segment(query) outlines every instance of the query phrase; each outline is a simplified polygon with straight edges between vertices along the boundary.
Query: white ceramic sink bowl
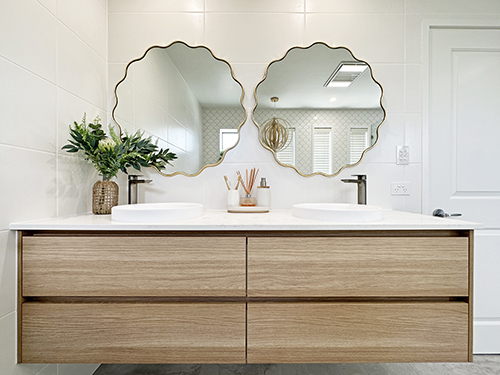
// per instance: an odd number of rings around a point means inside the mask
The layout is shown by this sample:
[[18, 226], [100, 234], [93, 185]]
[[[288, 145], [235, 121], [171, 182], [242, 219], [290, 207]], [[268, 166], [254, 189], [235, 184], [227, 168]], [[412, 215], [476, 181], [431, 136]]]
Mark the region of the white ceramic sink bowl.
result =
[[361, 223], [377, 221], [382, 219], [382, 208], [378, 206], [336, 203], [303, 203], [293, 205], [292, 210], [292, 215], [301, 218], [337, 222]]
[[203, 212], [203, 205], [199, 203], [169, 202], [171, 203], [149, 203], [125, 205], [116, 206], [112, 208], [111, 219], [115, 221], [126, 222], [145, 223], [158, 222], [162, 222], [195, 218], [202, 216]]

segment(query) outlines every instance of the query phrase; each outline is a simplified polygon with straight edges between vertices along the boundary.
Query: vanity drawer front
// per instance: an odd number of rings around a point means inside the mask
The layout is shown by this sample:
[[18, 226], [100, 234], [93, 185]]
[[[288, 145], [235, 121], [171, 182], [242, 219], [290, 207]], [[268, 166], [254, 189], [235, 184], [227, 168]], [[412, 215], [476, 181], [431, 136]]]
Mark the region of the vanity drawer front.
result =
[[247, 363], [296, 363], [401, 362], [468, 362], [468, 306], [466, 302], [402, 303], [397, 302], [375, 303], [248, 303], [247, 342]]
[[22, 309], [21, 362], [26, 363], [245, 363], [245, 303], [178, 304], [108, 303], [99, 304], [61, 303], [24, 303]]
[[246, 237], [102, 237], [81, 236], [69, 237], [34, 237], [23, 237], [22, 250], [22, 296], [228, 296], [245, 296], [246, 280]]
[[283, 238], [261, 237], [249, 237], [248, 242], [248, 295], [254, 297], [370, 297], [374, 296], [391, 297], [430, 296], [468, 296], [469, 264], [468, 237], [298, 237]]

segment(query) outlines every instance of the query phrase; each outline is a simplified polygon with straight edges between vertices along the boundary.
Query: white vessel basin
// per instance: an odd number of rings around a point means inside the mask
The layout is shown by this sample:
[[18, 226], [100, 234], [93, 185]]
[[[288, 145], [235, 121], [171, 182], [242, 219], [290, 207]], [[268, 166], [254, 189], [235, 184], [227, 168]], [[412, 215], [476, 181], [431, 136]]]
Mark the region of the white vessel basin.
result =
[[111, 219], [115, 221], [126, 222], [146, 223], [153, 222], [162, 222], [187, 219], [196, 218], [202, 216], [203, 212], [203, 205], [198, 203], [170, 202], [168, 203], [149, 203], [125, 205], [116, 206], [112, 208]]
[[301, 218], [337, 222], [361, 223], [368, 222], [377, 221], [382, 219], [382, 208], [378, 206], [336, 203], [304, 203], [292, 205], [292, 215]]

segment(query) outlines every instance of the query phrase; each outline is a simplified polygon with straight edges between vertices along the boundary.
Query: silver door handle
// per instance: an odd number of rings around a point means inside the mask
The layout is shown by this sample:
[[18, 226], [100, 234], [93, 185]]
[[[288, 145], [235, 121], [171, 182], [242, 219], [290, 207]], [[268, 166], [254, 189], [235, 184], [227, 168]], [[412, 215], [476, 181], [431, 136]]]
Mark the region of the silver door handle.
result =
[[449, 214], [444, 211], [444, 210], [437, 208], [439, 209], [435, 209], [432, 214], [433, 216], [440, 217], [445, 218], [443, 217], [458, 216], [462, 216], [462, 214], [461, 213], [457, 213]]

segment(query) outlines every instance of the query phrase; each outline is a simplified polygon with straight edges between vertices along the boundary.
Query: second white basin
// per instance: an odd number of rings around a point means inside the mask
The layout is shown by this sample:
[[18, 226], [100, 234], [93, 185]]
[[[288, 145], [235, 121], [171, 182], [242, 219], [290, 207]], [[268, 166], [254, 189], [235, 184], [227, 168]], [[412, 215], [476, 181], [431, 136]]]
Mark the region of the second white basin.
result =
[[301, 218], [337, 222], [361, 223], [368, 222], [377, 221], [382, 219], [382, 208], [378, 206], [336, 203], [304, 203], [292, 205], [292, 215]]
[[125, 205], [116, 206], [112, 208], [111, 219], [115, 221], [143, 223], [172, 221], [196, 218], [202, 216], [203, 212], [203, 205], [199, 203], [170, 202], [168, 203], [148, 203]]

